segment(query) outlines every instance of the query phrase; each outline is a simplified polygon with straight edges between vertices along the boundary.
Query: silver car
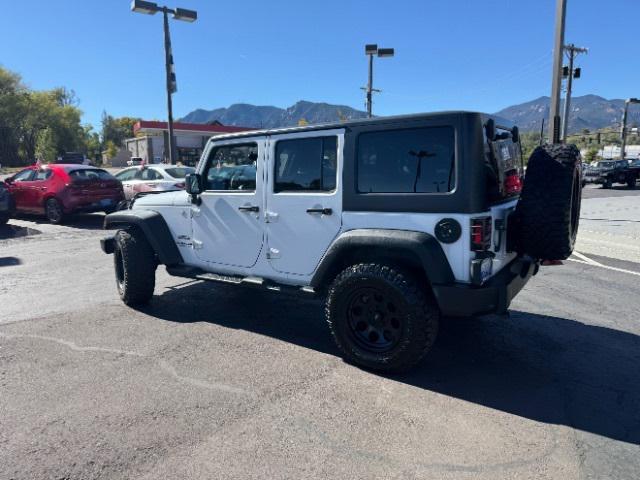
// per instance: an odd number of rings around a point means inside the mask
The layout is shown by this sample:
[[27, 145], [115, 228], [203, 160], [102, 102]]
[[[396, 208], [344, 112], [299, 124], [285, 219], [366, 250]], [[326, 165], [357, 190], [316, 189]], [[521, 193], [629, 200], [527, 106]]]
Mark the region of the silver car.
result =
[[195, 172], [193, 167], [166, 164], [155, 164], [151, 165], [132, 166], [124, 169], [115, 174], [115, 177], [122, 182], [126, 200], [129, 200], [139, 193], [146, 192], [179, 190], [185, 187], [184, 181], [187, 174]]

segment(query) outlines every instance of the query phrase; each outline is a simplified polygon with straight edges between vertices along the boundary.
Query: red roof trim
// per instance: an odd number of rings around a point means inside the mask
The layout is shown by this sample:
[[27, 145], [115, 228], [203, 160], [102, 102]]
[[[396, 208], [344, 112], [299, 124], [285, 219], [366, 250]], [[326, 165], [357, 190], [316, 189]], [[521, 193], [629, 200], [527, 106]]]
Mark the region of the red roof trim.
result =
[[[223, 133], [233, 133], [254, 130], [254, 128], [234, 126], [197, 124], [189, 123], [174, 122], [173, 124], [174, 130], [178, 130], [200, 132]], [[141, 120], [135, 123], [133, 129], [134, 133], [136, 133], [142, 129], [150, 129], [167, 130], [169, 126], [167, 122]]]

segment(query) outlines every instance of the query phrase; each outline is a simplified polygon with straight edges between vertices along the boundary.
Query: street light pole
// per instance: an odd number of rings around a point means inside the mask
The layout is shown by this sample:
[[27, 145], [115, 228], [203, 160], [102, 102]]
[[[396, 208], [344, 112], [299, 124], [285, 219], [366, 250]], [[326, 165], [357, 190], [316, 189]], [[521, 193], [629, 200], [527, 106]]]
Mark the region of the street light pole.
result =
[[372, 118], [372, 96], [373, 92], [379, 92], [381, 91], [373, 88], [373, 59], [374, 55], [380, 57], [393, 57], [395, 52], [393, 48], [380, 48], [375, 44], [367, 44], [365, 47], [365, 54], [369, 57], [368, 76], [368, 82], [365, 88], [366, 92], [366, 106], [368, 117]]
[[172, 96], [177, 90], [169, 28], [168, 14], [172, 14], [174, 19], [190, 22], [194, 22], [197, 18], [197, 11], [180, 8], [171, 8], [164, 6], [160, 6], [153, 2], [142, 0], [131, 0], [131, 9], [133, 12], [153, 15], [158, 12], [163, 12], [164, 43], [165, 55], [166, 81], [168, 120], [168, 151], [169, 161], [172, 165], [176, 163], [176, 144], [174, 134], [172, 104]]
[[636, 98], [630, 98], [625, 101], [625, 105], [621, 125], [621, 142], [620, 159], [624, 159], [626, 155], [626, 127], [628, 114], [628, 110], [629, 104], [634, 103], [640, 103], [640, 99]]
[[562, 65], [566, 11], [566, 0], [557, 0], [556, 7], [556, 17], [555, 38], [551, 97], [550, 101], [549, 124], [549, 136], [554, 144], [560, 143], [560, 98], [562, 74]]
[[372, 116], [372, 104], [373, 82], [373, 54], [369, 54], [368, 79], [367, 89], [366, 96], [366, 105], [368, 117], [371, 118]]
[[172, 95], [174, 86], [172, 72], [173, 64], [168, 17], [168, 9], [163, 6], [164, 36], [165, 62], [166, 72], [166, 88], [167, 100], [168, 122], [168, 141], [169, 163], [174, 165], [176, 162], [176, 150], [173, 123], [172, 100]]

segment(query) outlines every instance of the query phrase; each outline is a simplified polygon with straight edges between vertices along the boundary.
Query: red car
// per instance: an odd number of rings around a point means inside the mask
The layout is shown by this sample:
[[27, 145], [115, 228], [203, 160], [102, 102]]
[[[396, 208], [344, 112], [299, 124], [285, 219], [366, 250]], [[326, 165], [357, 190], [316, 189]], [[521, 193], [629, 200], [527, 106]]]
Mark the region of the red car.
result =
[[6, 179], [5, 182], [8, 186], [14, 201], [16, 212], [38, 214], [44, 214], [51, 223], [61, 223], [66, 215], [78, 212], [90, 212], [103, 211], [108, 213], [115, 210], [119, 202], [125, 199], [121, 182], [104, 170], [89, 166], [70, 164], [52, 164], [40, 166], [31, 166]]

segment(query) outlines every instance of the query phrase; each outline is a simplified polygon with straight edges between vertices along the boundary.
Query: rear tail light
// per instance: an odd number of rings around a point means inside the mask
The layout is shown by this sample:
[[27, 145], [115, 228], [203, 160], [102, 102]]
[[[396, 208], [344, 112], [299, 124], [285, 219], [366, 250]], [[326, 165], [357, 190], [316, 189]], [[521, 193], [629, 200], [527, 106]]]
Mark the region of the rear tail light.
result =
[[489, 250], [491, 244], [492, 224], [492, 217], [480, 217], [471, 219], [470, 231], [471, 237], [471, 250], [477, 252], [483, 252]]
[[504, 190], [506, 195], [510, 195], [519, 194], [522, 190], [522, 180], [517, 170], [512, 170], [507, 172], [504, 178]]

